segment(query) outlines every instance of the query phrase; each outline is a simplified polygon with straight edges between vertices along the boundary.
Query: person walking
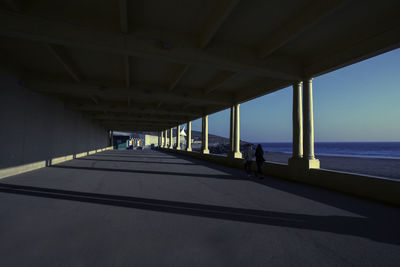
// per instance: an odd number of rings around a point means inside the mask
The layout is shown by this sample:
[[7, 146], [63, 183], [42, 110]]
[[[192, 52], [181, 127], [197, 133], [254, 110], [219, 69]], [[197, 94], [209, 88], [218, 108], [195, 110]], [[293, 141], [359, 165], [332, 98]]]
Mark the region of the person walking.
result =
[[248, 144], [244, 152], [245, 164], [245, 170], [247, 174], [248, 177], [252, 176], [251, 175], [251, 170], [252, 160], [254, 156], [254, 152], [253, 147], [251, 144]]
[[257, 177], [259, 177], [259, 179], [263, 179], [263, 177], [262, 166], [265, 160], [263, 156], [264, 156], [264, 152], [261, 145], [259, 144], [258, 143], [255, 154], [257, 166]]

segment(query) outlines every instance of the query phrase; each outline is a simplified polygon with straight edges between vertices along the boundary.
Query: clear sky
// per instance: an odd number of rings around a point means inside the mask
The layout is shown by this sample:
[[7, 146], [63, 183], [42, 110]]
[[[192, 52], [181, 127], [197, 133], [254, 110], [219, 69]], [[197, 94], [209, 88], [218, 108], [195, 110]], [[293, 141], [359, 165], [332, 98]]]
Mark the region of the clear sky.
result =
[[[315, 78], [313, 82], [315, 142], [344, 141], [400, 141], [400, 48], [393, 51]], [[292, 88], [290, 87], [241, 104], [240, 108], [241, 118], [241, 139], [252, 142], [290, 142], [292, 137]], [[209, 133], [229, 137], [229, 122], [230, 110], [225, 110], [209, 116]], [[192, 122], [192, 129], [201, 131], [201, 119]]]

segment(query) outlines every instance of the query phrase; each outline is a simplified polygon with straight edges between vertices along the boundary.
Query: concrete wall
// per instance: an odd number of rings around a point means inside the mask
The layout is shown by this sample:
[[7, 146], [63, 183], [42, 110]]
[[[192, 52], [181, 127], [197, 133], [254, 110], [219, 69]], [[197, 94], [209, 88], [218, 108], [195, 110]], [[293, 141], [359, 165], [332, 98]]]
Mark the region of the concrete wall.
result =
[[[400, 206], [400, 181], [396, 180], [357, 174], [334, 171], [321, 169], [312, 169], [306, 172], [301, 172], [291, 169], [288, 165], [268, 162], [264, 162], [263, 167], [263, 174], [311, 185], [352, 195], [382, 202], [393, 205]], [[176, 153], [235, 168], [242, 168], [244, 173], [244, 160], [240, 159], [226, 158], [228, 157], [209, 154], [204, 155], [199, 153], [164, 149], [164, 151]], [[253, 171], [256, 171], [256, 164], [254, 162], [252, 166]]]
[[106, 130], [78, 113], [67, 109], [61, 101], [52, 97], [40, 95], [27, 89], [23, 84], [17, 75], [0, 67], [0, 123], [1, 127], [0, 136], [0, 170], [11, 167], [18, 166], [41, 161], [100, 149], [108, 146], [108, 140]]

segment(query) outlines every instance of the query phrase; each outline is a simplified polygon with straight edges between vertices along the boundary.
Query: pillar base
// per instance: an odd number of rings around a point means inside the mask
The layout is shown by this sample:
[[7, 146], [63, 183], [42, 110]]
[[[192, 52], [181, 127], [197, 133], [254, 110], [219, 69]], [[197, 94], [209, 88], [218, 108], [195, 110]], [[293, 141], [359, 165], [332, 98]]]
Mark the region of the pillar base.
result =
[[230, 158], [242, 158], [242, 153], [240, 152], [231, 152], [231, 151], [227, 153], [227, 156]]
[[191, 152], [192, 150], [192, 148], [186, 148], [187, 153], [188, 152]]
[[209, 149], [202, 149], [201, 152], [201, 154], [209, 154]]
[[319, 169], [320, 167], [320, 163], [319, 159], [313, 158], [314, 159], [301, 158], [295, 157], [293, 157], [289, 159], [288, 164], [290, 167], [296, 170], [300, 170]]
[[180, 147], [176, 147], [176, 150], [181, 150], [181, 148]]

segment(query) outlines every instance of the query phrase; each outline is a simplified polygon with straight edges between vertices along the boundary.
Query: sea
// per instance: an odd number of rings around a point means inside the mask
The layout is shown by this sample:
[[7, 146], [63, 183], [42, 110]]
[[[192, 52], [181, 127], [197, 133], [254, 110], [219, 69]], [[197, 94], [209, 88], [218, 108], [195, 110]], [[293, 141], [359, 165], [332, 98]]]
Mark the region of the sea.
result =
[[[337, 156], [358, 157], [377, 158], [400, 159], [400, 142], [317, 142], [314, 144], [315, 154], [318, 155]], [[260, 143], [262, 146], [264, 151], [277, 152], [288, 153], [292, 154], [292, 143]]]

